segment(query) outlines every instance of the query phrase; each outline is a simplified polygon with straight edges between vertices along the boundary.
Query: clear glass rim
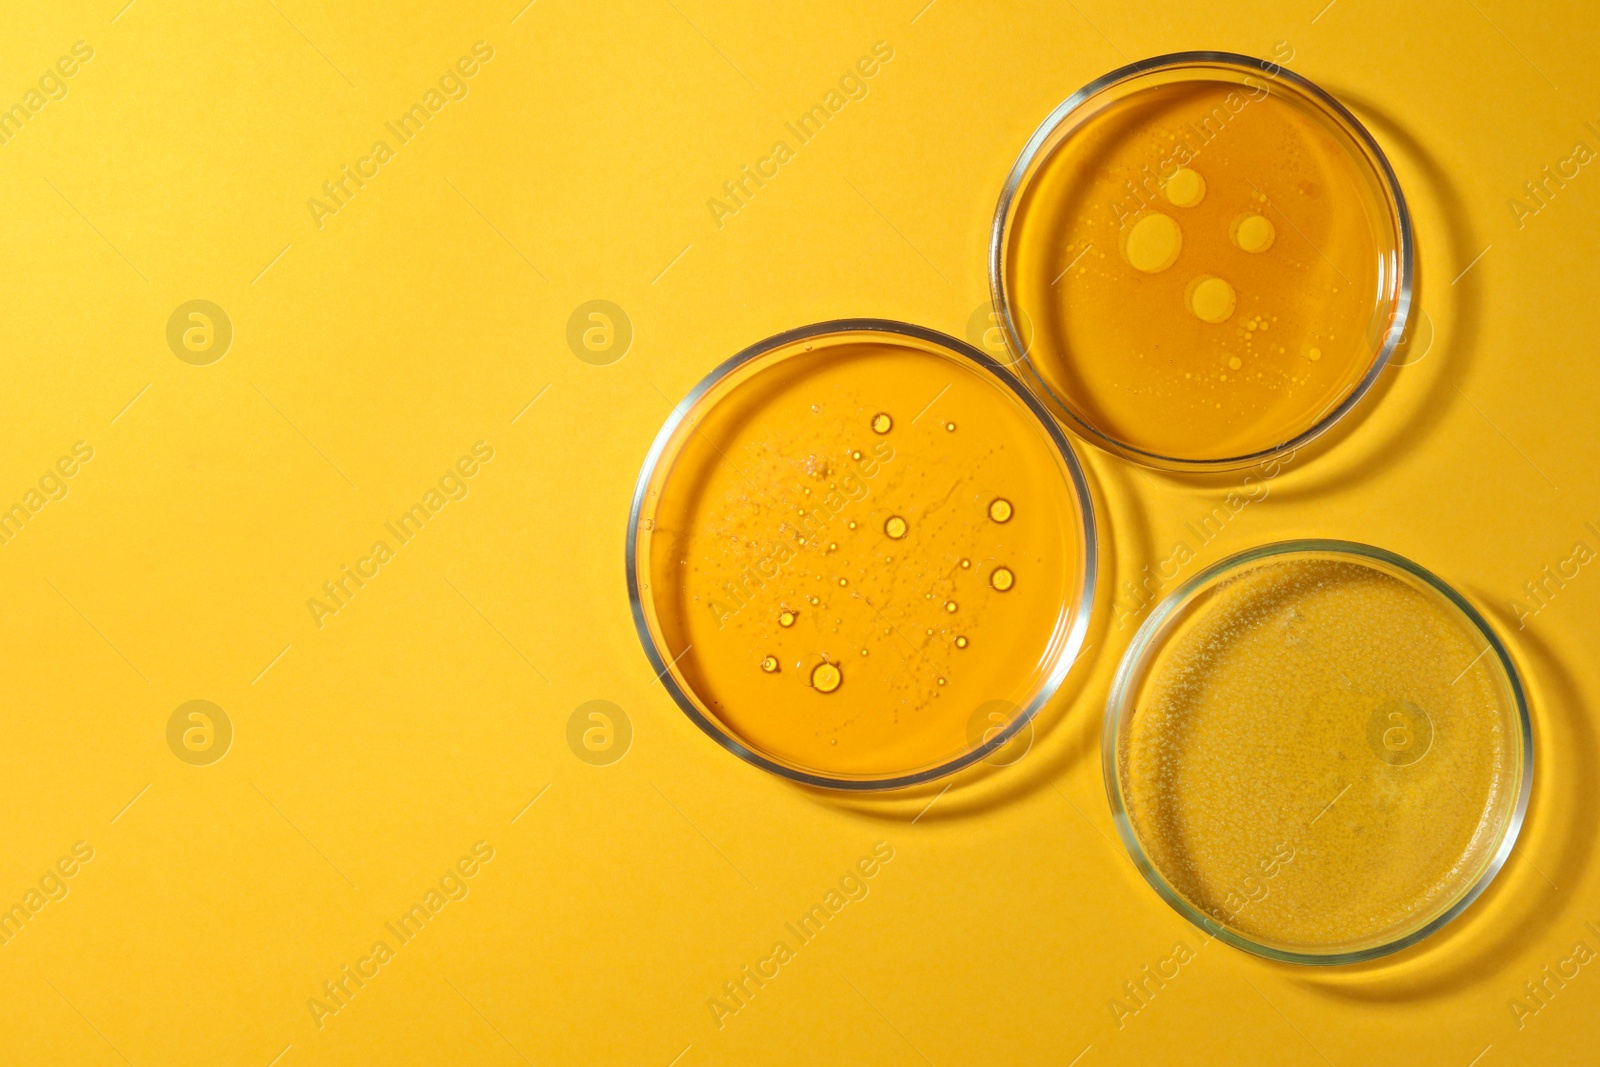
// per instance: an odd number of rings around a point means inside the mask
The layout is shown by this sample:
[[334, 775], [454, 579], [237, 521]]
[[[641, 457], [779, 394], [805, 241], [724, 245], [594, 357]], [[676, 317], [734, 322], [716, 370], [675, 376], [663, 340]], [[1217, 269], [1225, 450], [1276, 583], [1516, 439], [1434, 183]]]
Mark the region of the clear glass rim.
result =
[[[1408, 205], [1388, 158], [1366, 127], [1337, 99], [1311, 81], [1272, 61], [1221, 51], [1186, 51], [1159, 55], [1125, 65], [1091, 81], [1056, 107], [1030, 136], [1005, 180], [994, 217], [989, 245], [989, 275], [992, 310], [999, 315], [1008, 349], [1038, 387], [1055, 402], [1052, 407], [1090, 441], [1127, 459], [1158, 469], [1181, 472], [1225, 471], [1249, 466], [1300, 449], [1328, 430], [1361, 402], [1380, 376], [1403, 337], [1411, 319], [1414, 289], [1414, 232]], [[1185, 68], [1241, 70], [1288, 82], [1334, 114], [1370, 154], [1391, 202], [1397, 223], [1399, 275], [1393, 319], [1368, 369], [1347, 394], [1300, 434], [1279, 444], [1240, 456], [1198, 460], [1168, 456], [1120, 441], [1083, 419], [1054, 393], [1035, 366], [1015, 322], [1005, 276], [1005, 255], [1017, 197], [1031, 177], [1053, 132], [1084, 103], [1114, 85], [1155, 72]]]
[[[815, 787], [856, 792], [897, 789], [927, 782], [967, 767], [1005, 745], [1030, 722], [1059, 689], [1079, 656], [1093, 612], [1098, 562], [1098, 541], [1092, 496], [1085, 474], [1068, 438], [1040, 402], [997, 361], [972, 346], [941, 332], [897, 321], [872, 318], [853, 318], [826, 321], [781, 332], [743, 349], [704, 376], [672, 410], [652, 444], [639, 475], [630, 506], [625, 547], [628, 594], [635, 629], [656, 676], [688, 718], [722, 746], [745, 761], [784, 778]], [[651, 631], [641, 588], [638, 556], [640, 523], [648, 490], [665, 459], [681, 425], [702, 399], [739, 368], [775, 350], [806, 339], [840, 333], [877, 333], [889, 339], [907, 338], [939, 346], [974, 364], [1021, 401], [1037, 419], [1067, 470], [1078, 507], [1082, 553], [1081, 592], [1059, 654], [1036, 694], [1005, 729], [993, 738], [945, 762], [916, 772], [875, 777], [838, 777], [809, 772], [780, 763], [752, 749], [708, 718], [678, 679]]]
[[[1271, 543], [1245, 550], [1203, 569], [1164, 599], [1140, 627], [1118, 667], [1107, 702], [1102, 733], [1102, 767], [1109, 804], [1120, 837], [1131, 859], [1158, 894], [1183, 917], [1212, 937], [1256, 955], [1281, 962], [1310, 965], [1342, 965], [1367, 961], [1397, 952], [1427, 938], [1465, 911], [1483, 892], [1504, 866], [1519, 836], [1530, 798], [1534, 766], [1532, 723], [1521, 677], [1504, 643], [1477, 609], [1451, 586], [1425, 568], [1390, 551], [1362, 543], [1328, 539], [1299, 539]], [[1486, 641], [1504, 672], [1516, 710], [1522, 754], [1518, 795], [1495, 851], [1479, 877], [1449, 906], [1420, 927], [1382, 944], [1343, 952], [1295, 952], [1259, 942], [1233, 930], [1195, 908], [1158, 872], [1136, 835], [1126, 807], [1117, 765], [1121, 728], [1129, 712], [1134, 685], [1143, 672], [1148, 654], [1168, 619], [1188, 604], [1192, 596], [1223, 576], [1266, 558], [1305, 552], [1339, 554], [1382, 563], [1401, 570], [1439, 593], [1462, 613]]]

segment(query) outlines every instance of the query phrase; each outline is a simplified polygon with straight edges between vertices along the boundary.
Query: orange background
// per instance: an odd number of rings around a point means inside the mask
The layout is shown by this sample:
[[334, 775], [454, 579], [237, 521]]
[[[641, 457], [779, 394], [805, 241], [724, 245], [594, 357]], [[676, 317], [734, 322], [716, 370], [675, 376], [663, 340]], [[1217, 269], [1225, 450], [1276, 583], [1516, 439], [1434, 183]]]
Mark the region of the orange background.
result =
[[[692, 1], [413, 4], [9, 2], [0, 21], [0, 105], [22, 102], [78, 40], [94, 50], [1, 144], [0, 505], [42, 503], [0, 548], [5, 741], [0, 747], [0, 906], [62, 889], [0, 947], [0, 1059], [25, 1064], [718, 1063], [1572, 1063], [1600, 1040], [1600, 974], [1583, 965], [1533, 1013], [1525, 984], [1600, 940], [1600, 878], [1593, 866], [1600, 567], [1580, 564], [1520, 630], [1511, 602], [1600, 536], [1594, 319], [1600, 173], [1588, 163], [1534, 214], [1507, 207], [1542, 170], [1600, 143], [1599, 13], [1576, 4], [1521, 7], [1497, 0], [1180, 5], [935, 3], [749, 6]], [[985, 241], [1001, 179], [1040, 118], [1084, 82], [1135, 57], [1200, 46], [1269, 55], [1284, 42], [1291, 67], [1342, 97], [1388, 150], [1416, 215], [1424, 329], [1334, 441], [1299, 456], [1187, 566], [1287, 536], [1367, 540], [1412, 557], [1480, 600], [1526, 668], [1539, 734], [1533, 806], [1518, 851], [1483, 900], [1429, 943], [1374, 965], [1326, 972], [1272, 965], [1202, 939], [1149, 890], [1116, 843], [1101, 785], [1097, 737], [1108, 679], [1142, 612], [1119, 629], [1112, 593], [1164, 559], [1231, 486], [1141, 471], [1084, 447], [1110, 546], [1092, 652], [1015, 766], [971, 773], [915, 795], [850, 799], [799, 790], [739, 762], [700, 735], [653, 681], [629, 618], [621, 571], [627, 498], [650, 441], [677, 398], [726, 355], [782, 328], [850, 314], [899, 318], [963, 335], [987, 296]], [[706, 206], [881, 40], [894, 57], [734, 215]], [[708, 1006], [880, 842], [893, 859], [721, 1027]], [[624, 308], [635, 334], [623, 359], [596, 367], [567, 347], [568, 316], [594, 298]], [[168, 317], [193, 298], [222, 307], [234, 334], [221, 360], [193, 366], [167, 345]], [[626, 757], [597, 767], [567, 745], [568, 717], [594, 698], [614, 702], [633, 727]], [[370, 147], [482, 40], [494, 50], [418, 133], [377, 166]], [[211, 700], [234, 729], [225, 757], [197, 767], [167, 743], [175, 708]], [[389, 523], [441, 485], [466, 488], [385, 562], [361, 564]], [[1193, 957], [1131, 1017], [1109, 1003], [1182, 942]], [[321, 628], [306, 604], [348, 564], [379, 569]], [[418, 935], [375, 964], [371, 946], [433, 889], [441, 904]], [[348, 965], [374, 975], [320, 1025], [307, 1004]], [[378, 169], [320, 221], [306, 204], [349, 165]], [[479, 440], [494, 450], [469, 479], [444, 480]], [[46, 473], [81, 440], [94, 455], [58, 481]], [[94, 854], [68, 877], [46, 873], [81, 840]]]

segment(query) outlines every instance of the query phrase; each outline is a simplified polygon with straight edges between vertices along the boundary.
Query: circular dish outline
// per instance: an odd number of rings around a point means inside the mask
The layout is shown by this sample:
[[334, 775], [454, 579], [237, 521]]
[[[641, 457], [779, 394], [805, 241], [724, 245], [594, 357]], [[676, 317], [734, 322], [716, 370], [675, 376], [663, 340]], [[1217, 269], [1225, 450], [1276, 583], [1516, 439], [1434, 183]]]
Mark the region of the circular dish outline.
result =
[[[1099, 560], [1097, 525], [1092, 495], [1081, 464], [1067, 436], [1038, 399], [997, 361], [974, 347], [942, 332], [892, 320], [873, 318], [848, 318], [821, 322], [784, 331], [750, 345], [714, 368], [673, 408], [652, 443], [637, 480], [630, 507], [625, 547], [628, 594], [636, 632], [655, 673], [681, 710], [720, 745], [747, 762], [789, 780], [817, 787], [852, 792], [883, 791], [924, 783], [967, 767], [1002, 747], [1026, 726], [1057, 692], [1080, 657], [1094, 609]], [[883, 777], [844, 778], [817, 774], [790, 767], [756, 751], [706, 717], [656, 645], [645, 611], [638, 565], [639, 532], [646, 494], [677, 432], [699, 401], [738, 368], [775, 350], [811, 338], [847, 332], [863, 332], [910, 338], [945, 348], [954, 357], [965, 358], [1017, 398], [1031, 412], [1065, 464], [1081, 518], [1080, 535], [1083, 547], [1082, 591], [1060, 653], [1036, 693], [1007, 728], [988, 741], [945, 762], [920, 771]]]
[[[1183, 472], [1224, 471], [1245, 467], [1298, 450], [1323, 434], [1359, 404], [1382, 373], [1411, 323], [1414, 298], [1415, 239], [1410, 212], [1403, 192], [1387, 156], [1363, 124], [1336, 98], [1301, 75], [1270, 61], [1225, 51], [1184, 51], [1155, 56], [1119, 67], [1088, 83], [1056, 107], [1029, 137], [1007, 177], [996, 208], [989, 243], [989, 276], [992, 312], [998, 312], [1013, 365], [1021, 364], [1051, 404], [1051, 409], [1090, 441], [1122, 457], [1156, 469]], [[1280, 444], [1239, 456], [1197, 460], [1166, 456], [1119, 441], [1082, 418], [1052, 390], [1034, 364], [1015, 324], [1005, 278], [1005, 255], [1016, 198], [1037, 167], [1048, 158], [1040, 153], [1060, 125], [1085, 103], [1111, 86], [1154, 72], [1186, 67], [1243, 71], [1247, 78], [1257, 72], [1274, 81], [1281, 79], [1305, 93], [1333, 114], [1368, 153], [1387, 192], [1397, 226], [1399, 270], [1393, 319], [1370, 366], [1339, 403], [1323, 413], [1308, 429]]]
[[[1138, 630], [1118, 666], [1107, 701], [1102, 730], [1102, 769], [1111, 812], [1124, 847], [1145, 879], [1169, 905], [1193, 925], [1232, 946], [1274, 961], [1317, 966], [1343, 965], [1376, 959], [1419, 943], [1459, 916], [1481, 895], [1502, 869], [1519, 837], [1529, 803], [1534, 770], [1532, 720], [1520, 674], [1502, 640], [1480, 612], [1455, 589], [1423, 566], [1388, 550], [1360, 542], [1332, 539], [1291, 539], [1249, 548], [1207, 567], [1166, 597]], [[1195, 908], [1167, 881], [1147, 855], [1128, 816], [1117, 764], [1121, 729], [1134, 682], [1143, 677], [1157, 636], [1169, 619], [1188, 604], [1192, 596], [1218, 579], [1264, 559], [1304, 552], [1340, 554], [1397, 568], [1443, 596], [1485, 639], [1504, 672], [1516, 711], [1522, 752], [1519, 792], [1495, 851], [1482, 873], [1451, 905], [1413, 931], [1379, 945], [1343, 952], [1295, 952], [1263, 944], [1235, 931]]]

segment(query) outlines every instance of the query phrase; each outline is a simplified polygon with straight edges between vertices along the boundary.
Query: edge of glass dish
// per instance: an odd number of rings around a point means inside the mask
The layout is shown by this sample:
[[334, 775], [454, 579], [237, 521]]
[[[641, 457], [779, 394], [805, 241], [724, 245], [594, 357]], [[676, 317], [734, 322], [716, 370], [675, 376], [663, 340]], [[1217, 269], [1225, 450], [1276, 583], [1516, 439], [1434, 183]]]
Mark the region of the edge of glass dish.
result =
[[[1361, 962], [1388, 955], [1420, 942], [1459, 916], [1481, 895], [1503, 867], [1519, 837], [1531, 793], [1534, 764], [1532, 721], [1520, 675], [1500, 637], [1476, 608], [1448, 584], [1423, 567], [1395, 553], [1363, 543], [1329, 539], [1297, 539], [1271, 543], [1242, 551], [1202, 570], [1163, 600], [1136, 633], [1117, 669], [1107, 701], [1102, 731], [1102, 769], [1113, 818], [1124, 847], [1145, 879], [1169, 905], [1202, 931], [1235, 947], [1274, 961], [1310, 965], [1340, 965]], [[1520, 790], [1494, 854], [1477, 879], [1448, 907], [1416, 929], [1381, 944], [1343, 952], [1297, 952], [1268, 945], [1241, 934], [1198, 910], [1170, 885], [1148, 857], [1128, 817], [1117, 763], [1121, 730], [1132, 687], [1145, 666], [1148, 652], [1169, 618], [1188, 605], [1193, 595], [1211, 586], [1216, 579], [1263, 559], [1302, 552], [1335, 553], [1374, 561], [1402, 570], [1442, 595], [1484, 636], [1506, 677], [1516, 709], [1522, 753]]]
[[[971, 765], [1009, 742], [1057, 692], [1078, 659], [1093, 612], [1098, 563], [1097, 529], [1092, 498], [1084, 472], [1068, 438], [1038, 399], [997, 361], [975, 348], [941, 332], [896, 321], [871, 318], [852, 318], [826, 321], [781, 332], [745, 348], [713, 369], [672, 410], [652, 443], [637, 480], [630, 507], [625, 547], [628, 594], [636, 632], [654, 672], [682, 711], [709, 736], [743, 760], [779, 776], [811, 786], [846, 791], [890, 790], [927, 782]], [[863, 332], [910, 338], [939, 346], [974, 363], [1014, 395], [1034, 414], [1065, 464], [1079, 508], [1083, 554], [1082, 592], [1060, 653], [1037, 692], [1006, 729], [988, 741], [943, 763], [915, 772], [877, 777], [834, 777], [790, 767], [748, 747], [704, 714], [656, 645], [645, 611], [639, 576], [639, 528], [647, 492], [681, 425], [701, 399], [738, 368], [775, 350], [809, 338], [848, 332]]]
[[[999, 315], [1013, 364], [1024, 366], [1032, 382], [1051, 402], [1048, 406], [1092, 442], [1124, 458], [1158, 469], [1183, 472], [1224, 471], [1249, 466], [1300, 449], [1327, 431], [1361, 402], [1386, 366], [1410, 324], [1414, 292], [1414, 230], [1407, 202], [1387, 157], [1365, 126], [1337, 99], [1306, 78], [1267, 60], [1224, 51], [1186, 51], [1159, 55], [1120, 67], [1088, 83], [1056, 107], [1030, 136], [1007, 177], [996, 208], [989, 244], [989, 275], [992, 311]], [[1161, 70], [1173, 70], [1193, 66], [1258, 72], [1273, 80], [1281, 79], [1301, 90], [1343, 122], [1370, 154], [1390, 198], [1398, 228], [1399, 281], [1393, 318], [1368, 369], [1343, 398], [1303, 432], [1279, 444], [1240, 456], [1197, 460], [1162, 455], [1115, 439], [1077, 414], [1053, 392], [1035, 366], [1015, 324], [1006, 285], [1004, 256], [1011, 225], [1013, 203], [1041, 157], [1040, 152], [1057, 128], [1084, 103], [1114, 84]]]

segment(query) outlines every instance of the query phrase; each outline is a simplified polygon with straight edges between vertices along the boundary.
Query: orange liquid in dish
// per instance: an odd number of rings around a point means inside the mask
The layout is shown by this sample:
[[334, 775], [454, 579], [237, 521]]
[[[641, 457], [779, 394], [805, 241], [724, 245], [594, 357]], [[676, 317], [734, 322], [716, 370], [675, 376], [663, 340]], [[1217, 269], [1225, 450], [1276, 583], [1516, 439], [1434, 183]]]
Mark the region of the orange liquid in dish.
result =
[[666, 658], [681, 655], [673, 669], [704, 711], [749, 748], [790, 767], [834, 777], [883, 777], [930, 768], [969, 750], [997, 725], [981, 708], [1026, 705], [1057, 658], [1082, 589], [1083, 550], [1075, 499], [1061, 459], [1033, 412], [986, 374], [949, 356], [864, 339], [832, 344], [820, 339], [814, 351], [793, 354], [757, 372], [715, 403], [684, 443], [661, 488], [649, 545], [650, 596]]
[[1346, 562], [1307, 559], [1265, 564], [1225, 583], [1177, 629], [1153, 663], [1117, 756], [1127, 807], [1141, 845], [1164, 879], [1198, 910], [1257, 941], [1301, 951], [1338, 951], [1390, 941], [1424, 924], [1474, 884], [1498, 846], [1520, 783], [1518, 722], [1483, 638], [1439, 598], [1374, 569]]
[[1273, 448], [1311, 428], [1363, 377], [1389, 321], [1386, 304], [1373, 325], [1395, 240], [1393, 224], [1373, 172], [1344, 135], [1275, 86], [1189, 81], [1137, 90], [1086, 121], [1040, 168], [1019, 203], [1005, 270], [1014, 306], [1033, 329], [1031, 361], [1055, 396], [1081, 419], [1122, 445], [1167, 457], [1194, 461], [1238, 457]]

